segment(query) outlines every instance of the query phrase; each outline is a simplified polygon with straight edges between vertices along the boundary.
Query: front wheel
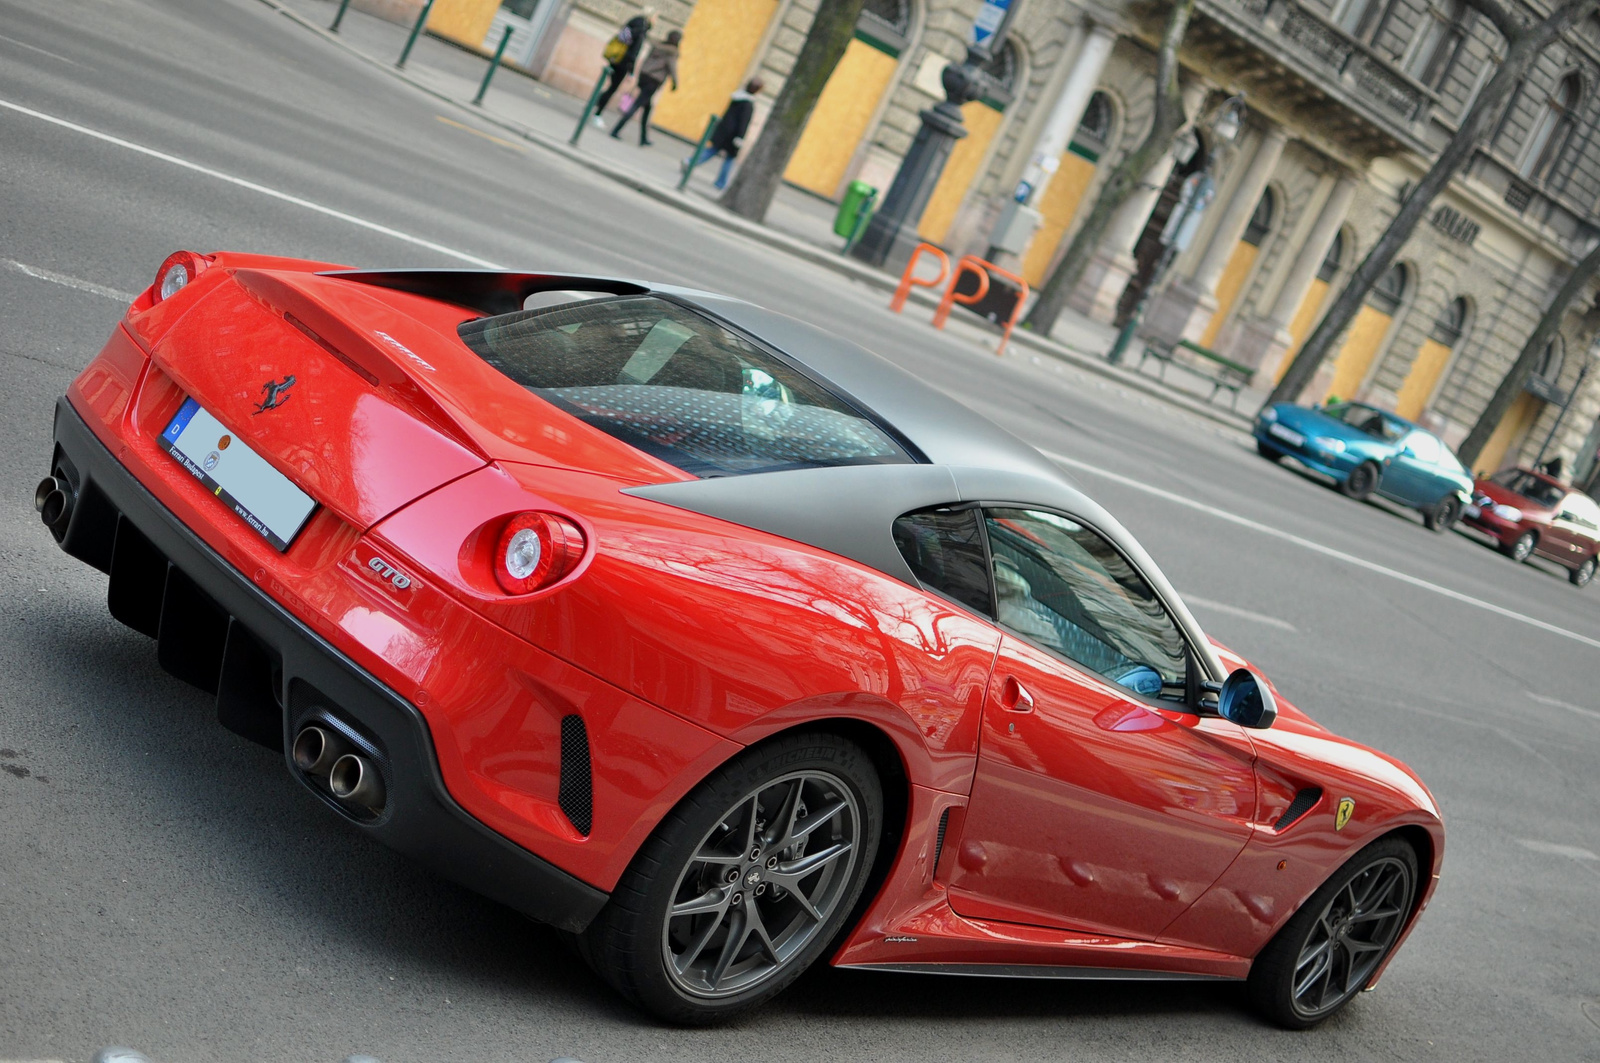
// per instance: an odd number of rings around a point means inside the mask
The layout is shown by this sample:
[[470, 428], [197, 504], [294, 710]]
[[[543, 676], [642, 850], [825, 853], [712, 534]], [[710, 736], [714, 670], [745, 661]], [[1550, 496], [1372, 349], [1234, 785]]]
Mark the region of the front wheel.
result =
[[1525, 562], [1532, 554], [1536, 544], [1536, 538], [1533, 532], [1525, 532], [1507, 546], [1502, 546], [1502, 551], [1515, 561], [1519, 563]]
[[865, 751], [845, 739], [827, 733], [802, 733], [754, 747], [719, 769], [669, 814], [642, 848], [583, 940], [583, 951], [597, 973], [638, 1006], [669, 1022], [700, 1025], [720, 1020], [756, 1006], [780, 992], [818, 958], [855, 906], [874, 862], [883, 816], [882, 787]]
[[1411, 912], [1417, 889], [1418, 869], [1414, 849], [1400, 838], [1385, 838], [1368, 846], [1351, 859], [1306, 902], [1255, 959], [1248, 978], [1248, 992], [1257, 1009], [1276, 1024], [1291, 1029], [1309, 1029], [1338, 1011], [1365, 987], [1394, 946]]
[[1457, 496], [1448, 495], [1424, 513], [1425, 524], [1432, 531], [1443, 533], [1451, 529], [1460, 517], [1462, 510], [1462, 504]]
[[1597, 569], [1600, 565], [1600, 558], [1591, 557], [1577, 568], [1569, 571], [1569, 581], [1577, 587], [1585, 587], [1593, 580]]
[[1351, 472], [1340, 485], [1340, 490], [1350, 498], [1360, 501], [1368, 499], [1378, 486], [1380, 471], [1373, 462], [1364, 462]]

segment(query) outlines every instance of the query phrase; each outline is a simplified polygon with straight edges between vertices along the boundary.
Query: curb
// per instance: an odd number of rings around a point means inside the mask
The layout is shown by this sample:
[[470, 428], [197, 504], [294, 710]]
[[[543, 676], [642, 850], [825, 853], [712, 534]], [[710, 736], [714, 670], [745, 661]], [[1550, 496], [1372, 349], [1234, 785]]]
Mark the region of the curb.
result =
[[[368, 65], [459, 111], [562, 157], [627, 188], [698, 219], [887, 293], [896, 290], [897, 278], [790, 235], [732, 214], [692, 193], [665, 187], [632, 171], [612, 164], [518, 123], [491, 114], [425, 84], [400, 69], [353, 48], [340, 37], [276, 0], [259, 0], [263, 4]], [[1108, 364], [1103, 358], [1019, 328], [1012, 333], [1012, 343], [1043, 354], [1229, 428], [1248, 432], [1252, 422], [1249, 416], [1215, 406], [1169, 388], [1137, 372]], [[908, 301], [933, 309], [939, 298], [922, 288], [913, 288]]]

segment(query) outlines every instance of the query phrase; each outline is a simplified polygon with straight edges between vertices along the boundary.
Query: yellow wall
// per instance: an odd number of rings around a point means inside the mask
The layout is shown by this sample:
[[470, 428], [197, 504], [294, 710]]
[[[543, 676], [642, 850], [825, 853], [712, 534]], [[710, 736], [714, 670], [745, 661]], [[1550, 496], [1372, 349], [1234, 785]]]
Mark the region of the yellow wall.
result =
[[1275, 380], [1280, 380], [1289, 367], [1317, 317], [1330, 286], [1327, 282], [1315, 277], [1301, 302], [1288, 328], [1292, 341], [1278, 368]]
[[918, 230], [923, 239], [936, 243], [945, 239], [956, 213], [986, 154], [988, 147], [1003, 121], [1003, 114], [980, 101], [974, 101], [963, 105], [962, 112], [968, 136], [957, 142], [918, 224]]
[[1501, 420], [1474, 464], [1477, 472], [1488, 474], [1498, 471], [1510, 446], [1523, 436], [1536, 419], [1543, 405], [1541, 401], [1531, 394], [1524, 392], [1518, 396]]
[[1422, 412], [1452, 352], [1452, 348], [1431, 338], [1423, 343], [1397, 395], [1396, 413], [1409, 420], [1415, 420]]
[[1343, 400], [1352, 399], [1364, 380], [1368, 369], [1391, 324], [1392, 317], [1369, 305], [1363, 305], [1354, 322], [1335, 362], [1333, 381], [1324, 397], [1333, 396]]
[[[853, 39], [822, 91], [784, 173], [786, 180], [830, 199], [837, 195], [848, 167], [884, 93], [894, 76], [899, 60], [858, 39]], [[880, 196], [888, 190], [880, 189]]]
[[500, 6], [500, 0], [436, 0], [428, 19], [427, 30], [475, 49], [482, 49], [494, 17]]
[[1096, 164], [1069, 150], [1061, 154], [1058, 169], [1051, 178], [1038, 205], [1043, 221], [1023, 256], [1021, 273], [1030, 285], [1038, 286], [1044, 282], [1052, 259], [1073, 219], [1084, 194], [1095, 176]]
[[1243, 287], [1259, 251], [1259, 247], [1241, 239], [1231, 254], [1214, 293], [1218, 304], [1199, 342], [1201, 346], [1211, 348], [1233, 304]]
[[684, 27], [678, 69], [681, 88], [674, 92], [669, 85], [658, 95], [652, 113], [652, 124], [693, 141], [700, 137], [710, 116], [721, 114], [731, 95], [741, 84], [778, 5], [778, 0], [697, 0]]

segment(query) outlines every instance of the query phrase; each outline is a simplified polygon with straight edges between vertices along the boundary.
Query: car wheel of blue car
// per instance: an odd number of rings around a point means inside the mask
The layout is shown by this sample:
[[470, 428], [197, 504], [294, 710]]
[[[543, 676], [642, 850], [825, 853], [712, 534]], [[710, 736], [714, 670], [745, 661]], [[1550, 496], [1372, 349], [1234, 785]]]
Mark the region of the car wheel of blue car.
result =
[[1462, 504], [1458, 498], [1452, 495], [1445, 497], [1424, 513], [1425, 524], [1432, 531], [1443, 533], [1451, 529], [1456, 523], [1462, 512]]
[[1339, 487], [1345, 495], [1357, 500], [1365, 500], [1371, 496], [1378, 486], [1380, 473], [1377, 465], [1371, 462], [1365, 462], [1352, 471]]
[[1569, 581], [1579, 587], [1587, 586], [1593, 579], [1600, 564], [1600, 558], [1591, 557], [1577, 568], [1569, 571]]

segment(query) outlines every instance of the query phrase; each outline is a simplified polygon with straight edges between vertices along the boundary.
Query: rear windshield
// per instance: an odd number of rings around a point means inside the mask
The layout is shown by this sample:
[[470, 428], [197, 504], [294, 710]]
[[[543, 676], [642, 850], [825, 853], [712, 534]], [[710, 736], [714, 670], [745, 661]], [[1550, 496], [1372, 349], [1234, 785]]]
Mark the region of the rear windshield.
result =
[[655, 296], [626, 296], [594, 299], [466, 322], [458, 330], [463, 342], [490, 365], [542, 398], [620, 440], [701, 478], [795, 468], [912, 462], [912, 456], [869, 417], [789, 364], [701, 314]]

